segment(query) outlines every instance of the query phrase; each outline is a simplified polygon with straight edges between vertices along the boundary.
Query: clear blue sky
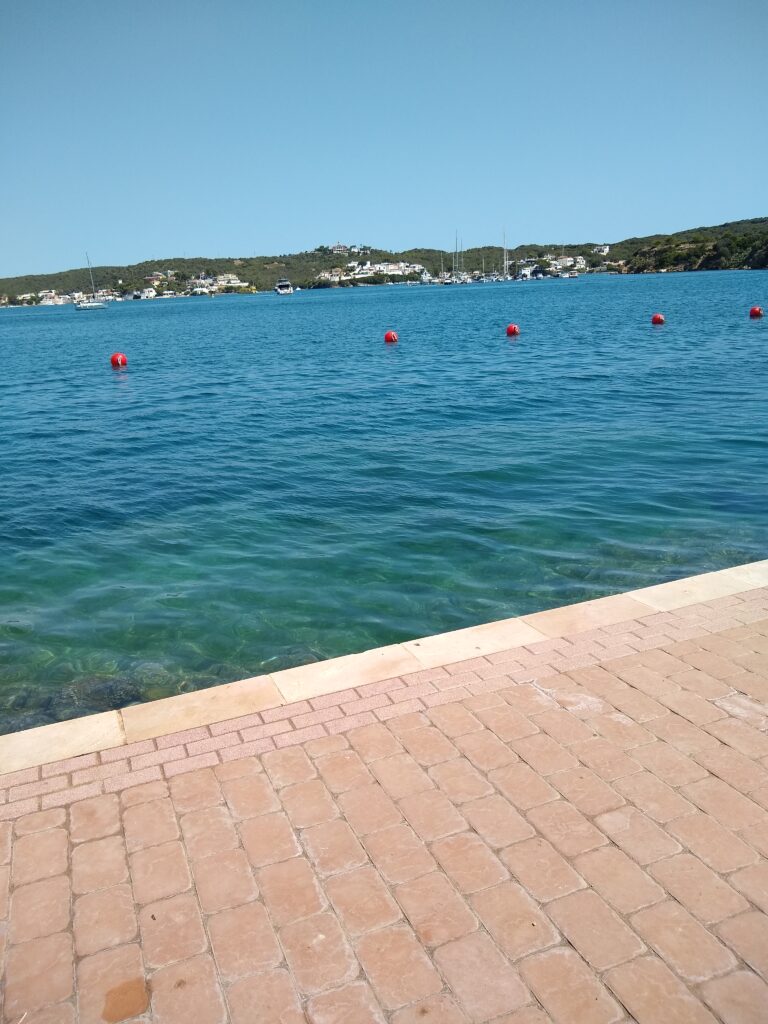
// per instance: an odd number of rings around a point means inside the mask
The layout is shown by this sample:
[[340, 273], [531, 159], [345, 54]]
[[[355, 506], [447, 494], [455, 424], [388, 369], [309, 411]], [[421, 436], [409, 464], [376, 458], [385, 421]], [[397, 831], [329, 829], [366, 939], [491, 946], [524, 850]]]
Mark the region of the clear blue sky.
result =
[[768, 3], [762, 0], [551, 0], [547, 3], [518, 0], [280, 0], [171, 0], [112, 3], [99, 0], [4, 0], [0, 30], [0, 89], [4, 111], [0, 157], [0, 276], [81, 267], [86, 247], [97, 264], [126, 263], [154, 257], [270, 254], [295, 251], [342, 239], [399, 249], [419, 245], [452, 247], [456, 227], [466, 246], [499, 242], [505, 225], [509, 242], [605, 241], [766, 214]]

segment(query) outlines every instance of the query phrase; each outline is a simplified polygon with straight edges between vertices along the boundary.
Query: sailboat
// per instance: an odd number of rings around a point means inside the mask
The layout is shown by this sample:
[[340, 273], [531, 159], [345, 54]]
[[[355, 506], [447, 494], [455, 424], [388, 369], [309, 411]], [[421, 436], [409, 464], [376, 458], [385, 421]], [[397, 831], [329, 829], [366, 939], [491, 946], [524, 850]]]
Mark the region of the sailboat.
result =
[[91, 286], [91, 299], [84, 299], [74, 303], [75, 310], [89, 310], [106, 308], [106, 303], [100, 301], [96, 298], [95, 287], [92, 270], [88, 254], [86, 251], [86, 257], [90, 276]]

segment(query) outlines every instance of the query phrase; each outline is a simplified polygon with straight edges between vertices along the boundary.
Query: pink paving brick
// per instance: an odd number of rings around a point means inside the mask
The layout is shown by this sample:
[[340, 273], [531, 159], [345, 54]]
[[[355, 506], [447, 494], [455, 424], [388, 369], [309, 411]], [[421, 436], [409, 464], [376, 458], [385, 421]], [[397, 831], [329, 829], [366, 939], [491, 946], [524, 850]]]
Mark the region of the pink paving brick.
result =
[[173, 747], [195, 741], [205, 739], [211, 735], [207, 727], [198, 727], [158, 737], [155, 742], [160, 750], [166, 747]]
[[203, 767], [211, 767], [218, 764], [219, 760], [215, 752], [211, 752], [189, 757], [164, 764], [163, 769], [166, 778], [171, 778], [180, 774], [193, 771]]
[[376, 723], [377, 720], [372, 712], [364, 712], [359, 714], [345, 716], [340, 719], [327, 723], [326, 727], [329, 733], [334, 735], [346, 732], [355, 728], [362, 726]]
[[[99, 755], [95, 753], [91, 753], [43, 765], [41, 771], [43, 780], [55, 775], [66, 774], [78, 770], [87, 768], [98, 764], [99, 759]], [[121, 750], [124, 748], [117, 748]]]
[[422, 702], [417, 699], [409, 699], [386, 708], [378, 709], [374, 712], [377, 719], [381, 721], [387, 721], [393, 718], [400, 716], [425, 710]]
[[105, 792], [114, 792], [131, 787], [137, 786], [156, 781], [161, 780], [163, 776], [160, 767], [154, 766], [140, 771], [127, 773], [105, 780], [104, 785]]
[[233, 746], [220, 751], [220, 755], [222, 762], [227, 762], [253, 756], [275, 749], [274, 743], [272, 739], [265, 739], [248, 742]]
[[228, 747], [235, 745], [239, 742], [239, 737], [235, 734], [228, 733], [222, 735], [194, 741], [187, 744], [187, 754], [193, 755], [221, 750]]
[[152, 752], [155, 748], [155, 744], [153, 740], [143, 740], [107, 750], [101, 752], [100, 759], [102, 763], [108, 763], [116, 760], [120, 760]]
[[210, 724], [209, 728], [213, 736], [222, 735], [226, 733], [240, 731], [243, 729], [262, 725], [263, 721], [262, 716], [258, 713], [251, 714], [217, 723]]
[[293, 727], [289, 719], [285, 719], [276, 722], [268, 723], [249, 727], [242, 730], [241, 734], [243, 741], [253, 741], [262, 740], [269, 737], [273, 737], [282, 733], [292, 731]]
[[327, 734], [325, 728], [320, 723], [312, 726], [280, 735], [274, 738], [275, 745], [278, 749], [303, 743], [309, 740], [317, 739]]

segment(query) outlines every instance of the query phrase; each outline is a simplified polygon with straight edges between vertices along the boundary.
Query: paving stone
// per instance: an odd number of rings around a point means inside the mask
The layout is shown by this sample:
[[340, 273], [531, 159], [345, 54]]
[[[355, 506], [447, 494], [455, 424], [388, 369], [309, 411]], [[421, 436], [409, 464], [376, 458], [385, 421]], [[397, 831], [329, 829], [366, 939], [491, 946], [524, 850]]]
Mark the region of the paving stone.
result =
[[650, 873], [667, 891], [703, 922], [713, 924], [748, 909], [748, 905], [741, 895], [715, 874], [692, 854], [682, 853], [650, 866]]
[[276, 794], [268, 779], [261, 775], [252, 775], [228, 780], [221, 783], [222, 792], [233, 816], [239, 819], [248, 818], [279, 810], [280, 804]]
[[435, 961], [462, 1007], [469, 1015], [471, 1020], [484, 1021], [516, 1009], [529, 1001], [529, 995], [515, 970], [498, 951], [487, 935], [481, 932], [477, 932], [440, 947], [435, 953]]
[[282, 926], [306, 917], [316, 914], [325, 908], [325, 900], [322, 895], [317, 879], [308, 862], [304, 858], [300, 857], [264, 867], [258, 874], [259, 884], [264, 901], [271, 917], [277, 926]]
[[537, 734], [510, 741], [511, 748], [540, 776], [545, 777], [559, 771], [563, 771], [578, 766], [577, 758], [550, 736], [541, 732]]
[[339, 818], [304, 830], [302, 838], [316, 871], [323, 876], [335, 874], [360, 866], [367, 861], [365, 852], [348, 824]]
[[310, 1024], [366, 1024], [385, 1024], [384, 1016], [371, 990], [366, 984], [357, 982], [315, 997], [309, 1000], [306, 1009], [307, 1017]]
[[120, 793], [120, 801], [124, 807], [129, 807], [141, 803], [161, 798], [169, 795], [168, 783], [164, 781], [150, 781], [142, 784], [132, 785], [125, 789]]
[[142, 907], [139, 916], [143, 953], [148, 968], [158, 968], [206, 952], [207, 942], [197, 901], [191, 893], [185, 893]]
[[[120, 827], [120, 803], [118, 797], [114, 794], [109, 794], [78, 802], [73, 804], [70, 810], [70, 837], [73, 842], [80, 842], [102, 838], [117, 832]], [[49, 811], [44, 813], [56, 813]]]
[[407, 796], [434, 788], [434, 784], [426, 773], [409, 754], [405, 753], [386, 758], [383, 758], [371, 763], [371, 770], [380, 784], [392, 799], [399, 800]]
[[727, 976], [707, 982], [702, 988], [703, 999], [725, 1024], [764, 1024], [768, 1007], [768, 985], [749, 971], [737, 971]]
[[461, 804], [469, 800], [474, 800], [494, 792], [493, 787], [465, 758], [459, 758], [433, 766], [429, 772], [431, 778], [450, 800], [457, 804]]
[[181, 842], [173, 842], [139, 851], [131, 856], [131, 874], [136, 902], [140, 904], [149, 903], [188, 890], [191, 885], [191, 878]]
[[230, 850], [236, 849], [239, 845], [239, 837], [227, 807], [215, 805], [186, 813], [181, 820], [181, 825], [184, 841], [190, 860], [197, 860]]
[[375, 784], [343, 793], [338, 797], [338, 804], [350, 824], [358, 835], [363, 836], [376, 831], [394, 826], [402, 821], [402, 814], [392, 800], [379, 785]]
[[14, 885], [22, 885], [64, 873], [68, 870], [68, 846], [66, 830], [59, 828], [20, 837], [14, 844], [12, 867], [12, 877]]
[[546, 781], [541, 778], [526, 764], [519, 763], [510, 765], [500, 769], [493, 770], [488, 776], [490, 782], [516, 807], [520, 810], [525, 811], [558, 798], [558, 794]]
[[403, 925], [395, 925], [362, 935], [356, 946], [357, 955], [379, 1001], [384, 1008], [392, 1010], [439, 992], [443, 988], [442, 981], [410, 929]]
[[579, 854], [606, 844], [606, 837], [570, 804], [561, 800], [531, 809], [528, 813], [528, 819], [538, 832], [551, 842], [561, 853], [568, 857], [573, 857]]
[[693, 853], [717, 873], [727, 873], [756, 862], [757, 856], [754, 850], [735, 835], [712, 818], [702, 813], [695, 813], [670, 822], [667, 830]]
[[502, 864], [489, 848], [478, 836], [471, 833], [464, 833], [439, 840], [432, 845], [432, 852], [445, 872], [450, 876], [461, 892], [468, 894], [496, 885], [508, 877], [508, 873]]
[[743, 869], [730, 876], [730, 880], [733, 886], [746, 896], [758, 907], [768, 915], [768, 861], [762, 859], [759, 863]]
[[578, 767], [552, 774], [547, 781], [583, 814], [593, 816], [624, 806], [625, 799], [589, 769], [583, 766]]
[[403, 734], [401, 741], [406, 750], [421, 767], [429, 767], [459, 757], [459, 752], [457, 748], [439, 729], [431, 727], [415, 730]]
[[716, 1024], [715, 1019], [686, 987], [661, 961], [654, 957], [643, 957], [614, 968], [606, 974], [605, 979], [608, 986], [618, 997], [638, 1024], [659, 1024], [660, 1020], [667, 1024]]
[[488, 729], [484, 729], [455, 738], [457, 747], [474, 766], [484, 772], [503, 767], [519, 760], [518, 756], [509, 746]]
[[335, 916], [329, 912], [287, 924], [281, 931], [280, 940], [290, 969], [300, 991], [310, 995], [351, 981], [357, 976], [359, 968], [353, 952], [346, 940]]
[[482, 723], [469, 711], [460, 704], [453, 703], [432, 708], [428, 713], [428, 717], [437, 728], [449, 738], [453, 738], [483, 729]]
[[[120, 836], [111, 836], [106, 838], [84, 843], [72, 850], [71, 866], [72, 888], [74, 893], [81, 894], [118, 885], [128, 879], [128, 869], [124, 839]], [[43, 833], [48, 836], [53, 833]]]
[[228, 991], [228, 1000], [233, 1024], [306, 1024], [306, 1019], [301, 1009], [298, 996], [287, 971], [281, 970], [273, 970], [268, 972], [245, 977], [234, 983]]
[[601, 737], [594, 738], [572, 744], [569, 751], [606, 782], [613, 782], [640, 770], [639, 765], [618, 746]]
[[614, 783], [616, 790], [624, 797], [633, 803], [656, 822], [666, 825], [672, 820], [694, 812], [694, 806], [650, 772], [643, 771], [619, 780]]
[[439, 994], [418, 1001], [410, 1006], [396, 1012], [391, 1018], [392, 1024], [468, 1024], [468, 1018], [450, 997], [444, 994]]
[[507, 882], [477, 893], [470, 900], [472, 906], [489, 932], [506, 956], [514, 960], [559, 943], [561, 937], [548, 918], [540, 911], [536, 902], [516, 882]]
[[275, 967], [281, 962], [283, 955], [265, 909], [260, 903], [252, 902], [244, 905], [219, 912], [208, 919], [208, 930], [217, 967], [223, 981], [230, 983], [248, 975]]
[[662, 958], [673, 970], [687, 981], [695, 984], [730, 970], [737, 965], [735, 958], [715, 937], [675, 901], [668, 900], [633, 915], [631, 925], [638, 933]]
[[[625, 714], [616, 710], [590, 718], [589, 723], [602, 737], [625, 751], [631, 751], [635, 748], [655, 741], [655, 737]], [[578, 737], [585, 739], [589, 737]]]
[[66, 1002], [47, 1007], [39, 1010], [24, 1019], [24, 1024], [76, 1024], [75, 1009], [71, 1002]]
[[372, 724], [350, 730], [347, 734], [348, 739], [364, 762], [369, 763], [380, 758], [391, 756], [402, 753], [403, 749], [400, 743], [393, 734], [391, 729], [381, 724]]
[[669, 785], [685, 785], [690, 782], [696, 782], [703, 778], [707, 778], [708, 772], [694, 761], [662, 739], [658, 739], [655, 743], [648, 743], [635, 749], [632, 753], [632, 760], [638, 762]]
[[122, 1021], [139, 1016], [149, 1008], [149, 998], [139, 944], [131, 944], [101, 951], [80, 961], [77, 968], [77, 984], [78, 1024], [101, 1024], [105, 1021]]
[[592, 725], [586, 723], [575, 715], [562, 709], [554, 709], [533, 717], [533, 722], [554, 740], [563, 746], [567, 746], [572, 743], [591, 738], [594, 734], [594, 729]]
[[[170, 793], [175, 808], [178, 814], [183, 814], [219, 804], [223, 798], [219, 782], [220, 775], [216, 776], [218, 769], [204, 768], [197, 771], [174, 777], [170, 783]], [[220, 766], [222, 770], [226, 766]]]
[[130, 942], [136, 938], [138, 927], [132, 892], [130, 885], [125, 884], [79, 896], [74, 903], [74, 923], [73, 928], [76, 954], [82, 957], [104, 949]]
[[547, 912], [555, 924], [584, 959], [596, 970], [600, 972], [639, 955], [646, 949], [638, 938], [594, 891], [585, 889], [552, 902], [547, 906]]
[[194, 862], [192, 868], [196, 888], [201, 907], [207, 914], [248, 902], [259, 894], [245, 853], [238, 849], [216, 854]]
[[329, 878], [325, 884], [326, 893], [347, 931], [354, 936], [395, 923], [400, 917], [400, 911], [377, 871], [371, 865]]
[[435, 871], [397, 887], [395, 893], [398, 900], [420, 941], [427, 946], [437, 946], [476, 930], [477, 921], [464, 900], [459, 895], [445, 876]]
[[679, 852], [681, 848], [678, 843], [640, 811], [631, 806], [626, 806], [598, 816], [595, 820], [597, 827], [631, 857], [642, 865], [646, 865]]
[[257, 868], [297, 856], [302, 852], [294, 831], [284, 813], [273, 813], [242, 821], [239, 826], [239, 833], [247, 856], [252, 866]]
[[[521, 977], [557, 1024], [611, 1024], [623, 1018], [623, 1011], [605, 989], [593, 972], [573, 950], [559, 947], [535, 955], [522, 962], [520, 966]], [[654, 1024], [658, 1024], [664, 1017], [655, 1019]]]
[[355, 751], [349, 750], [344, 750], [316, 759], [315, 764], [323, 780], [330, 791], [336, 794], [372, 784], [374, 780], [371, 774]]
[[493, 794], [462, 805], [462, 813], [472, 827], [491, 848], [499, 849], [533, 836], [535, 831], [531, 826], [504, 798], [497, 794]]
[[512, 874], [531, 894], [537, 901], [546, 902], [585, 887], [584, 881], [547, 841], [537, 837], [525, 841], [515, 843], [504, 851], [501, 858]]
[[467, 829], [467, 822], [443, 793], [432, 789], [425, 792], [415, 794], [400, 801], [400, 808], [408, 822], [422, 839], [429, 842]]
[[153, 1024], [208, 1024], [226, 1024], [227, 1017], [223, 996], [217, 979], [213, 959], [208, 955], [203, 955], [165, 967], [155, 973], [151, 981]]
[[280, 796], [285, 810], [294, 828], [306, 828], [332, 819], [338, 816], [338, 810], [324, 784], [319, 779], [292, 785], [280, 791]]
[[[476, 717], [501, 740], [506, 743], [512, 740], [535, 734], [540, 728], [525, 715], [506, 705], [483, 709], [476, 711]], [[557, 707], [554, 702], [549, 702], [553, 707]]]
[[762, 976], [764, 980], [768, 980], [768, 915], [757, 911], [750, 911], [720, 923], [717, 933], [737, 955]]
[[658, 902], [664, 898], [664, 891], [647, 873], [615, 846], [609, 845], [586, 853], [576, 858], [573, 863], [575, 868], [586, 881], [612, 906], [622, 914], [630, 914], [647, 906]]
[[267, 752], [262, 757], [263, 766], [274, 787], [279, 789], [287, 786], [309, 781], [317, 776], [316, 770], [304, 750], [300, 747], [291, 747], [280, 750]]
[[13, 892], [10, 907], [9, 938], [10, 943], [20, 943], [65, 930], [69, 926], [71, 892], [69, 878], [65, 875], [59, 875], [18, 887]]
[[169, 798], [144, 803], [127, 809], [123, 816], [123, 823], [127, 848], [130, 852], [178, 839], [179, 831], [173, 806]]
[[383, 877], [391, 884], [398, 884], [420, 876], [434, 869], [435, 861], [424, 845], [416, 836], [412, 829], [406, 825], [398, 825], [367, 835], [364, 840], [366, 850]]
[[6, 1018], [15, 1023], [19, 1018], [51, 1003], [56, 1003], [69, 998], [73, 991], [73, 960], [72, 941], [69, 934], [61, 932], [54, 935], [39, 938], [9, 948], [6, 961], [5, 1008]]

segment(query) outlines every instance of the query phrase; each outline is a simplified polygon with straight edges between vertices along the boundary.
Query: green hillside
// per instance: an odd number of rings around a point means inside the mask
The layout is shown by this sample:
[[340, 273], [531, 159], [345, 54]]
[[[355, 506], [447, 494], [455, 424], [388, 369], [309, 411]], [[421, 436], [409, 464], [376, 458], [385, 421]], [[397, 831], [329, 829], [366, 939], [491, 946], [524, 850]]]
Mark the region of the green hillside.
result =
[[[636, 273], [659, 271], [768, 268], [768, 218], [757, 218], [678, 232], [671, 235], [655, 235], [612, 242], [608, 257], [593, 254], [594, 242], [564, 245], [558, 242], [520, 245], [509, 250], [510, 260], [539, 259], [546, 254], [584, 255], [590, 270], [607, 269]], [[211, 275], [234, 273], [260, 291], [271, 289], [279, 278], [287, 276], [296, 286], [311, 287], [320, 271], [332, 269], [358, 257], [333, 255], [324, 246], [315, 251], [275, 256], [219, 258], [204, 257], [152, 260], [129, 266], [101, 266], [93, 268], [97, 287], [129, 292], [146, 286], [146, 277], [156, 271], [176, 270], [176, 281], [169, 287], [182, 288], [186, 281], [204, 272]], [[5, 295], [12, 301], [19, 295], [53, 288], [59, 293], [90, 290], [88, 268], [78, 268], [55, 273], [0, 279], [0, 296]], [[444, 266], [447, 271], [452, 268], [453, 252], [434, 249], [413, 249], [398, 253], [374, 249], [365, 258], [374, 262], [401, 259], [422, 264], [434, 275]], [[467, 249], [463, 255], [463, 267], [467, 272], [501, 270], [502, 250], [499, 245]]]

